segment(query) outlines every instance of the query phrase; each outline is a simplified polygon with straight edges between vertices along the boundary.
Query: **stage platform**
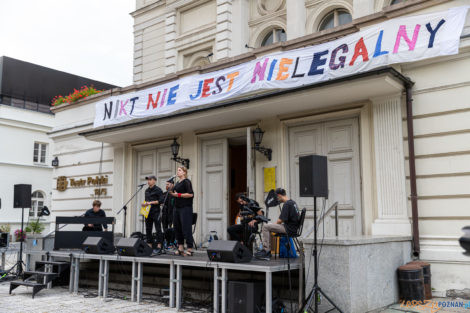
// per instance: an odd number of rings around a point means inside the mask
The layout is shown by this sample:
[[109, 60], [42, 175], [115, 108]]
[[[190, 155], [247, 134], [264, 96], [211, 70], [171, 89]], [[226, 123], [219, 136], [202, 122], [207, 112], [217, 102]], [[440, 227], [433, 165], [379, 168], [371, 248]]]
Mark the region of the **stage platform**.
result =
[[[196, 251], [193, 256], [179, 256], [172, 254], [167, 254], [151, 257], [138, 257], [122, 256], [115, 254], [87, 254], [80, 250], [40, 251], [26, 250], [26, 269], [30, 269], [30, 260], [32, 255], [42, 255], [47, 261], [53, 261], [59, 258], [66, 258], [71, 262], [69, 292], [77, 295], [79, 283], [80, 262], [84, 260], [99, 260], [98, 285], [98, 296], [105, 299], [108, 295], [109, 261], [129, 262], [132, 266], [131, 297], [131, 301], [142, 301], [143, 264], [157, 264], [169, 266], [169, 306], [180, 309], [182, 304], [182, 287], [183, 277], [182, 273], [183, 267], [192, 267], [209, 268], [213, 270], [213, 286], [214, 312], [226, 313], [227, 303], [227, 285], [228, 271], [234, 270], [238, 271], [261, 272], [265, 274], [266, 313], [272, 312], [272, 274], [276, 272], [288, 271], [290, 265], [291, 270], [300, 269], [301, 263], [299, 259], [273, 259], [266, 261], [254, 259], [247, 263], [237, 263], [211, 262], [208, 257], [206, 251]], [[219, 304], [219, 290], [221, 295]]]

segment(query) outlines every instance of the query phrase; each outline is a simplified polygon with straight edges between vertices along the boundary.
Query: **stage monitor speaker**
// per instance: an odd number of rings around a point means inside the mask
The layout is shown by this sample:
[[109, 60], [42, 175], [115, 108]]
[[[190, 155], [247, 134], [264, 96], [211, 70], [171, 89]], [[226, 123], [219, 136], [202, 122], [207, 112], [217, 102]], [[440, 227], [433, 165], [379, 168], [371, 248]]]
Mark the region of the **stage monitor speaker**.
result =
[[226, 262], [237, 263], [250, 262], [252, 258], [252, 253], [248, 248], [237, 241], [213, 240], [209, 245], [207, 249], [207, 253], [210, 260], [216, 262]]
[[237, 313], [241, 312], [250, 313], [256, 313], [261, 312], [261, 308], [264, 304], [265, 300], [265, 289], [263, 283], [248, 282], [238, 281], [228, 281], [228, 313]]
[[310, 155], [299, 157], [299, 193], [301, 197], [321, 197], [328, 198], [328, 184], [327, 161], [327, 157], [318, 155]]
[[113, 254], [115, 249], [115, 248], [112, 242], [105, 238], [101, 237], [94, 237], [90, 236], [86, 238], [86, 239], [82, 244], [82, 249], [85, 253], [94, 254]]
[[32, 188], [30, 184], [15, 184], [14, 187], [14, 208], [31, 208], [31, 206]]
[[144, 241], [139, 238], [121, 238], [118, 242], [116, 247], [118, 255], [125, 256], [132, 256], [141, 257], [150, 256], [152, 253], [152, 248]]

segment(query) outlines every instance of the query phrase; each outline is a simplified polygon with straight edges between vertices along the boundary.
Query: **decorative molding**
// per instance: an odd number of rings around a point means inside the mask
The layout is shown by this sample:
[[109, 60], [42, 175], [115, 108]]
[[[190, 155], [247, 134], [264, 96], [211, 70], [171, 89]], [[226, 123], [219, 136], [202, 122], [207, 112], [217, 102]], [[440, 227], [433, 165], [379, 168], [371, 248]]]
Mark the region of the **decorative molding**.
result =
[[376, 169], [378, 212], [378, 218], [383, 219], [392, 218], [397, 219], [408, 219], [407, 212], [405, 181], [404, 157], [402, 136], [401, 107], [401, 97], [397, 96], [392, 98], [384, 98], [373, 102], [374, 145], [375, 153]]
[[[281, 9], [285, 8], [285, 0], [257, 0], [257, 10], [260, 15], [265, 15], [279, 11]], [[274, 3], [274, 7], [270, 10], [266, 8], [266, 2], [268, 1]], [[299, 1], [301, 0], [297, 0], [295, 1]]]

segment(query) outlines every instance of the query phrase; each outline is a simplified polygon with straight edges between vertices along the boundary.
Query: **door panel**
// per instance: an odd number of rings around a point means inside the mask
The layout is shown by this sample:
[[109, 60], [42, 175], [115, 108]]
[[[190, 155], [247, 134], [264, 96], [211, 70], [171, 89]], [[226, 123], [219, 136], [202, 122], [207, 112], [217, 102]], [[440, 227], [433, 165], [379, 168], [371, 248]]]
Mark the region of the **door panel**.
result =
[[[157, 184], [164, 192], [165, 188], [165, 183], [168, 178], [175, 174], [175, 162], [171, 160], [171, 149], [168, 147], [156, 148], [149, 150], [137, 152], [137, 184], [148, 183], [144, 178], [154, 174], [157, 178]], [[145, 190], [148, 186], [146, 184], [136, 197], [135, 208], [132, 210], [135, 217], [136, 224], [134, 226], [134, 230], [137, 231], [145, 232], [145, 228], [143, 225], [143, 218], [140, 214], [140, 205], [145, 199]]]
[[[326, 155], [328, 159], [328, 180], [329, 196], [326, 201], [325, 210], [335, 202], [339, 201], [339, 235], [350, 236], [362, 234], [362, 226], [360, 192], [359, 161], [359, 146], [358, 123], [357, 118], [321, 123], [289, 128], [290, 160], [290, 185], [292, 198], [298, 202], [300, 208], [306, 207], [308, 211], [304, 227], [306, 231], [313, 227], [313, 199], [299, 196], [298, 160], [299, 156], [313, 154]], [[319, 233], [323, 231], [322, 227], [325, 226], [325, 236], [334, 236], [335, 232], [334, 210], [320, 226]], [[317, 204], [317, 215], [320, 216], [323, 202], [323, 198], [319, 198]]]
[[228, 208], [227, 209], [228, 179], [227, 171], [228, 165], [228, 144], [227, 139], [217, 139], [202, 142], [202, 206], [202, 238], [203, 240], [210, 231], [216, 231], [220, 238], [226, 239], [226, 231]]

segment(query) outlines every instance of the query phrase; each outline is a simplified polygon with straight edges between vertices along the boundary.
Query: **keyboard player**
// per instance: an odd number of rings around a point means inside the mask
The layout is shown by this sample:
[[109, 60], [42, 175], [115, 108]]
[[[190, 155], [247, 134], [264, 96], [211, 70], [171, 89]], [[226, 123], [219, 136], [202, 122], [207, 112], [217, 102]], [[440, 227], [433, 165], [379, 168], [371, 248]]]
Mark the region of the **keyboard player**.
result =
[[[87, 217], [106, 217], [105, 211], [101, 209], [101, 201], [97, 200], [93, 200], [92, 208], [87, 210], [84, 216]], [[87, 224], [83, 227], [83, 231], [103, 231], [103, 227], [105, 232], [106, 230], [107, 232], [107, 224]]]

